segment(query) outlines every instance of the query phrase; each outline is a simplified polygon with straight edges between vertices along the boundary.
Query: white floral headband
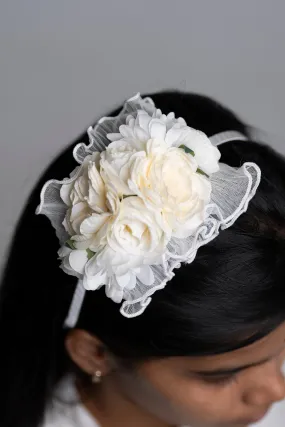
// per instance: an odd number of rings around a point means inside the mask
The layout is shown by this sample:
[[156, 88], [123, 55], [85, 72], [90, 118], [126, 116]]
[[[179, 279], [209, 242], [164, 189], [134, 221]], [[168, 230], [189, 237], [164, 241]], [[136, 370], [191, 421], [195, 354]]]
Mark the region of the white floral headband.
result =
[[74, 150], [74, 158], [80, 164], [64, 181], [52, 180], [47, 182], [41, 192], [41, 201], [36, 213], [47, 215], [55, 229], [61, 245], [58, 253], [61, 260], [61, 268], [68, 274], [76, 276], [79, 280], [65, 325], [74, 328], [78, 319], [86, 290], [96, 290], [104, 286], [108, 297], [119, 304], [123, 301], [120, 312], [127, 317], [135, 317], [144, 312], [154, 292], [163, 288], [174, 275], [173, 269], [180, 267], [182, 262], [191, 263], [195, 258], [198, 248], [213, 240], [219, 234], [219, 230], [230, 227], [247, 208], [258, 187], [261, 175], [259, 167], [253, 163], [246, 163], [238, 169], [219, 163], [220, 153], [216, 146], [232, 140], [246, 140], [246, 136], [234, 131], [224, 132], [209, 139], [205, 134], [187, 126], [184, 119], [175, 117], [174, 112], [164, 116], [150, 98], [142, 99], [139, 94], [126, 102], [118, 117], [102, 118], [95, 127], [88, 130], [90, 145], [78, 144]]

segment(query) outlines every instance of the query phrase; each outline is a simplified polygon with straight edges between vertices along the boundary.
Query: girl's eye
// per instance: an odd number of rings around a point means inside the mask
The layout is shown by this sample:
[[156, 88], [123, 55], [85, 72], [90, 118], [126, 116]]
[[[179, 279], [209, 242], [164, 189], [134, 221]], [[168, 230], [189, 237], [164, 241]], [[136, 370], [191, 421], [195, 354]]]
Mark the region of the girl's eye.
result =
[[210, 384], [215, 384], [220, 385], [227, 384], [232, 382], [236, 379], [236, 375], [234, 374], [230, 375], [213, 377], [202, 377], [203, 381]]

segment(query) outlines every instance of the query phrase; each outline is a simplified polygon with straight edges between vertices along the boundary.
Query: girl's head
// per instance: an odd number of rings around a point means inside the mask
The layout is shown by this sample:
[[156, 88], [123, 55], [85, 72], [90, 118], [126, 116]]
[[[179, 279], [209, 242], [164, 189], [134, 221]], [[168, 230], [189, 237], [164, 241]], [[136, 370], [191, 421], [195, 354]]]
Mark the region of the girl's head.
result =
[[[285, 297], [283, 264], [285, 257], [285, 160], [266, 146], [250, 140], [248, 129], [236, 116], [208, 98], [196, 95], [166, 92], [150, 96], [164, 113], [174, 112], [185, 119], [188, 125], [206, 133], [209, 137], [222, 131], [235, 130], [249, 137], [249, 141], [234, 141], [220, 146], [221, 162], [237, 168], [244, 162], [255, 162], [262, 170], [261, 184], [247, 211], [232, 226], [199, 250], [193, 263], [181, 266], [164, 289], [154, 294], [152, 301], [143, 314], [132, 319], [122, 316], [118, 304], [107, 298], [103, 288], [95, 292], [87, 291], [76, 327], [70, 331], [63, 328], [77, 280], [61, 271], [57, 260], [58, 240], [48, 220], [43, 216], [34, 215], [42, 186], [49, 179], [66, 177], [76, 166], [72, 153], [74, 144], [58, 156], [43, 175], [31, 195], [17, 227], [4, 273], [0, 301], [0, 334], [1, 338], [0, 375], [1, 380], [0, 395], [0, 426], [5, 427], [36, 427], [40, 425], [44, 412], [58, 382], [71, 372], [77, 376], [80, 386], [89, 397], [100, 401], [103, 393], [118, 402], [123, 401], [138, 411], [151, 414], [159, 420], [172, 424], [187, 423], [202, 427], [243, 425], [263, 415], [270, 405], [285, 396], [285, 386], [281, 371], [285, 334]], [[85, 388], [95, 374], [102, 375], [101, 384]], [[87, 143], [87, 136], [83, 135], [78, 139]]]

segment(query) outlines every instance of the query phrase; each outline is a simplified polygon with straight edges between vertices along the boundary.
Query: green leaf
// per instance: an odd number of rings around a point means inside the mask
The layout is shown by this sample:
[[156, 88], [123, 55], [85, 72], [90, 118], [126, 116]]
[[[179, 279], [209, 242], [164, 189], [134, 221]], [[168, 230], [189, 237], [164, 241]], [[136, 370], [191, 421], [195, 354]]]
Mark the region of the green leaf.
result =
[[67, 245], [65, 246], [67, 246], [74, 250], [76, 249], [72, 240], [70, 239], [68, 240], [67, 240], [65, 244]]
[[86, 250], [88, 259], [89, 261], [95, 254], [95, 252], [91, 251], [88, 247]]
[[208, 178], [209, 178], [209, 174], [208, 176], [204, 171], [199, 168], [197, 169], [197, 173], [198, 173], [202, 175], [207, 177]]
[[191, 154], [194, 158], [195, 154], [195, 152], [184, 145], [182, 145], [180, 146], [178, 147], [182, 149], [188, 154]]

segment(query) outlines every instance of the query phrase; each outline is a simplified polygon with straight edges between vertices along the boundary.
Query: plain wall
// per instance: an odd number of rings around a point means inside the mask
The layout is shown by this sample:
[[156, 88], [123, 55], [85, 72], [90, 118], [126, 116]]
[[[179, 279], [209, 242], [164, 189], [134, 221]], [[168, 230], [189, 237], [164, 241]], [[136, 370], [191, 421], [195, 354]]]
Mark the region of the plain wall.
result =
[[[0, 228], [0, 255], [1, 259], [17, 218], [30, 189], [43, 169], [58, 151], [81, 133], [90, 123], [136, 92], [156, 91], [166, 88], [175, 88], [203, 93], [215, 97], [232, 108], [249, 122], [282, 137], [284, 112], [284, 74], [285, 68], [284, 45], [285, 28], [284, 24], [285, 2], [276, 0], [175, 0], [114, 1], [78, 0], [0, 0], [0, 185], [1, 205]], [[275, 145], [282, 150], [282, 138]]]
[[[27, 195], [40, 173], [58, 151], [81, 133], [90, 123], [136, 92], [147, 92], [170, 88], [199, 92], [215, 97], [233, 109], [247, 121], [273, 134], [272, 142], [278, 150], [283, 151], [284, 96], [285, 92], [284, 78], [285, 64], [284, 46], [285, 32], [284, 18], [285, 12], [285, 0], [200, 0], [196, 1], [186, 0], [103, 1], [89, 0], [0, 0], [0, 178], [1, 211], [0, 222], [0, 255], [2, 260], [8, 240]], [[284, 409], [279, 407], [274, 427], [283, 426]], [[31, 253], [31, 271], [33, 267]]]

